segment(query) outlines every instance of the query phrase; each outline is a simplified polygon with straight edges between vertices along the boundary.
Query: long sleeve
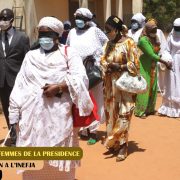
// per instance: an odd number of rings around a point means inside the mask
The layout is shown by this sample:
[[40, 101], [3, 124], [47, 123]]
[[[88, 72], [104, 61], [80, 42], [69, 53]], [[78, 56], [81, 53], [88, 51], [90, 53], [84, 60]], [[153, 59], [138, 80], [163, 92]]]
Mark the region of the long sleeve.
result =
[[152, 46], [146, 37], [144, 36], [145, 37], [141, 37], [139, 41], [138, 46], [142, 51], [142, 52], [150, 58], [157, 62], [160, 58], [161, 57], [156, 54], [155, 53]]
[[89, 115], [92, 111], [93, 107], [93, 104], [89, 95], [88, 88], [88, 83], [89, 83], [84, 66], [80, 57], [71, 47], [68, 47], [67, 50], [67, 57], [68, 73], [66, 77], [65, 76], [65, 80], [69, 90], [71, 98], [73, 102], [79, 109], [80, 116], [85, 116]]
[[126, 55], [127, 61], [127, 67], [129, 72], [136, 75], [139, 71], [139, 58], [137, 46], [134, 41], [135, 40], [130, 39], [127, 44], [127, 51]]
[[27, 57], [26, 55], [20, 70], [16, 78], [16, 80], [12, 91], [10, 96], [9, 105], [9, 118], [10, 124], [14, 124], [19, 122], [21, 114], [20, 111], [21, 111], [21, 107], [23, 99], [23, 93], [27, 91], [24, 91], [23, 88], [23, 78], [22, 73], [24, 70], [24, 65], [26, 61], [26, 57]]
[[101, 29], [97, 28], [96, 28], [95, 32], [97, 37], [98, 40], [99, 38], [99, 41], [101, 44], [102, 47], [108, 40], [107, 36], [105, 34]]

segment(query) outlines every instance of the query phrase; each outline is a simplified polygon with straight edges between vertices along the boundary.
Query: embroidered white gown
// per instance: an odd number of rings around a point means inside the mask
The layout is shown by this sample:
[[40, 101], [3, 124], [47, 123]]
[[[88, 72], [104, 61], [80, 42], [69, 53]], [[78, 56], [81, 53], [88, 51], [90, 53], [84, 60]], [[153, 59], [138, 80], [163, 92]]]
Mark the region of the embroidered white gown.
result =
[[[64, 53], [64, 46], [60, 46], [59, 49], [53, 52], [45, 54], [41, 48], [35, 50], [29, 51], [26, 55], [21, 68], [17, 76], [14, 87], [10, 96], [10, 101], [9, 114], [10, 124], [19, 123], [19, 128], [20, 130], [17, 134], [17, 139], [16, 146], [19, 147], [54, 147], [52, 146], [68, 147], [78, 146], [77, 133], [73, 129], [72, 108], [72, 103], [75, 103], [79, 110], [81, 116], [89, 115], [94, 107], [89, 95], [87, 88], [88, 84], [88, 80], [85, 69], [79, 56], [72, 48], [68, 48], [69, 53], [68, 60], [69, 67], [67, 67], [67, 60]], [[61, 98], [56, 97], [48, 98], [44, 96], [42, 87], [46, 84], [54, 84], [63, 82], [64, 80], [68, 86], [69, 93], [63, 93]], [[62, 161], [49, 161], [49, 165], [57, 167], [55, 171], [68, 172], [79, 165], [79, 161], [60, 160]], [[61, 176], [60, 173], [56, 172]]]
[[[77, 50], [83, 61], [87, 56], [91, 55], [95, 55], [94, 56], [96, 60], [96, 65], [100, 66], [100, 57], [102, 54], [102, 48], [105, 43], [108, 39], [107, 37], [99, 28], [95, 27], [90, 27], [89, 29], [85, 30], [79, 30], [75, 28], [74, 28], [69, 32], [66, 44], [69, 45]], [[100, 122], [99, 121], [95, 121], [89, 126], [81, 129], [81, 130], [84, 129], [89, 128], [91, 132], [96, 130], [99, 126], [101, 122], [102, 124], [103, 123], [105, 119], [104, 116], [104, 110], [103, 91], [103, 84], [101, 83], [91, 89], [91, 91], [97, 102], [98, 108], [98, 113], [100, 117]], [[86, 132], [83, 133], [86, 134]]]

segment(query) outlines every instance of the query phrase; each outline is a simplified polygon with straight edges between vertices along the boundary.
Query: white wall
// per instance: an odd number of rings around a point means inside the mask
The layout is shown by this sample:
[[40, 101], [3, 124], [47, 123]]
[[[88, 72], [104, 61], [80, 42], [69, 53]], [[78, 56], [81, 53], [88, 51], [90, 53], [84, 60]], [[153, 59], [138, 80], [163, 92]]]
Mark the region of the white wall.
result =
[[143, 0], [132, 0], [132, 8], [133, 6], [132, 13], [135, 14], [141, 12], [142, 14], [143, 6]]
[[13, 0], [0, 0], [0, 11], [5, 8], [13, 9], [12, 8], [13, 4]]
[[37, 38], [37, 26], [38, 22], [36, 12], [34, 0], [24, 0], [24, 5], [26, 17], [26, 32], [27, 34], [30, 38], [30, 42], [31, 44], [35, 42]]

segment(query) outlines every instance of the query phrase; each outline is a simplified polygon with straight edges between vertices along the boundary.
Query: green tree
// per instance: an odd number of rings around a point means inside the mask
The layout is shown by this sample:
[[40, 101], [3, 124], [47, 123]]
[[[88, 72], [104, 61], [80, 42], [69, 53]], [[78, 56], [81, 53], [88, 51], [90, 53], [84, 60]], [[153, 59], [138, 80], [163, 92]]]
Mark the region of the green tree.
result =
[[174, 20], [179, 17], [180, 19], [180, 0], [144, 0], [143, 7], [143, 13], [146, 17], [147, 19], [151, 18], [155, 18], [156, 19], [158, 23], [158, 27], [163, 30], [163, 31], [168, 32], [172, 29], [172, 25]]

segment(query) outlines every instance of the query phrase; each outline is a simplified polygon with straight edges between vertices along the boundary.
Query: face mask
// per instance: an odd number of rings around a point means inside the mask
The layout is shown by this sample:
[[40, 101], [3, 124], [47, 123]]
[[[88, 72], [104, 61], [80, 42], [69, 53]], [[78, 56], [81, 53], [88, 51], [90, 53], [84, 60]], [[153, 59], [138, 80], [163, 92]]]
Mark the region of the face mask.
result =
[[137, 30], [139, 28], [139, 24], [137, 23], [132, 23], [131, 26], [132, 30]]
[[180, 38], [180, 31], [175, 31], [174, 29], [174, 32], [175, 36], [179, 36]]
[[0, 21], [0, 26], [1, 30], [5, 31], [6, 30], [11, 26], [11, 20], [7, 21]]
[[77, 27], [81, 29], [84, 28], [85, 24], [85, 22], [83, 20], [77, 19], [75, 21]]
[[39, 38], [39, 43], [41, 47], [45, 50], [51, 50], [52, 49], [54, 45], [53, 38], [45, 37], [41, 37], [43, 38]]
[[150, 33], [149, 36], [154, 38], [155, 36], [156, 38], [156, 33]]

